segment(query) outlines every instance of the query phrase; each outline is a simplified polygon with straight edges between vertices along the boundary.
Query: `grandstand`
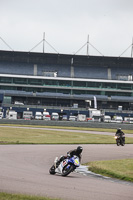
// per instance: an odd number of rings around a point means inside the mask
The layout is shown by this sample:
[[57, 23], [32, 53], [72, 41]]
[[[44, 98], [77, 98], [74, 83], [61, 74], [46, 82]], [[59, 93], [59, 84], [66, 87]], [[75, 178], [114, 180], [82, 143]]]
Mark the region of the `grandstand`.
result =
[[85, 109], [89, 106], [87, 102], [90, 101], [92, 102], [91, 106], [94, 106], [93, 102], [95, 96], [97, 100], [97, 109], [118, 109], [118, 106], [122, 106], [123, 110], [133, 110], [133, 58], [115, 57], [95, 56], [91, 56], [60, 54], [40, 53], [9, 51], [0, 51], [0, 99], [1, 107], [8, 103], [13, 105], [16, 101], [24, 103], [24, 105], [37, 105], [45, 107], [50, 106], [56, 106], [72, 108], [75, 104], [80, 108]]

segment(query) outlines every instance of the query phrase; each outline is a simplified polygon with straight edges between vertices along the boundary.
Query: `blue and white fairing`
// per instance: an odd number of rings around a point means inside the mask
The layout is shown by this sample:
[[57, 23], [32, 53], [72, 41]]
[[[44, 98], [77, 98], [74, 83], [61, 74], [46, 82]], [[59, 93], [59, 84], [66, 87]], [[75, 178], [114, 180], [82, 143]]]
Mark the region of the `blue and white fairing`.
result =
[[69, 167], [68, 168], [72, 165], [74, 166], [74, 170], [75, 169], [80, 166], [79, 158], [76, 156], [72, 156], [74, 157], [68, 158], [62, 161], [58, 167], [58, 168], [55, 169], [55, 172], [58, 173], [62, 174], [62, 171], [65, 166]]

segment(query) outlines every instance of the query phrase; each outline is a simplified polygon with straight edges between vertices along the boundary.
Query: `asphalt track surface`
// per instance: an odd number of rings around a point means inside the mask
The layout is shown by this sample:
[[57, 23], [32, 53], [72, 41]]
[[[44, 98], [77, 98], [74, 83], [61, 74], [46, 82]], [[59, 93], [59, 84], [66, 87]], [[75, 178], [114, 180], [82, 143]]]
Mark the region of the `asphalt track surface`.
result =
[[[69, 176], [65, 177], [58, 175], [49, 175], [49, 169], [51, 166], [55, 157], [66, 154], [67, 151], [71, 149], [76, 148], [77, 145], [0, 145], [0, 192], [19, 193], [60, 198], [64, 200], [89, 200], [110, 200], [114, 199], [119, 200], [129, 200], [133, 199], [133, 184], [126, 182], [122, 181], [118, 181], [114, 179], [106, 178], [91, 174], [87, 174], [84, 170], [79, 173], [75, 172], [71, 173]], [[106, 160], [128, 158], [133, 158], [133, 144], [126, 145], [123, 147], [117, 147], [115, 144], [111, 145], [88, 145], [82, 145], [84, 150], [83, 149], [82, 163], [85, 163], [89, 161], [100, 160]]]

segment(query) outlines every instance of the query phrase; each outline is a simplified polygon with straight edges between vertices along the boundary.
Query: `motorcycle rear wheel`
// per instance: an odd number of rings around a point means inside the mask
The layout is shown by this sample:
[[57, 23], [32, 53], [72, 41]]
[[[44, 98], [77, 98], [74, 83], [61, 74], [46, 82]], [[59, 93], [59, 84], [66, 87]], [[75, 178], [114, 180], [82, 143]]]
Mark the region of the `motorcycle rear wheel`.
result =
[[68, 165], [67, 165], [63, 168], [62, 172], [62, 176], [66, 176], [71, 173], [74, 169], [74, 166], [72, 165], [68, 168], [67, 169]]
[[124, 146], [126, 144], [123, 142], [122, 141], [121, 146]]

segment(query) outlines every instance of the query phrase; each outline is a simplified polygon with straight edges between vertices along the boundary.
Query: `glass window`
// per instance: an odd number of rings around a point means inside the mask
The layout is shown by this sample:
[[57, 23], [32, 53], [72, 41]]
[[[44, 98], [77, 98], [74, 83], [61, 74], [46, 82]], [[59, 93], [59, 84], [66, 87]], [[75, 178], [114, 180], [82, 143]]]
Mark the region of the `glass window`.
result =
[[58, 85], [58, 81], [54, 80], [44, 80], [44, 83], [42, 84], [47, 85], [56, 85], [54, 86]]
[[0, 83], [12, 83], [12, 78], [10, 77], [0, 77]]
[[17, 88], [12, 86], [0, 86], [0, 89], [3, 90], [17, 90]]
[[78, 95], [82, 94], [86, 94], [86, 91], [84, 90], [73, 90], [73, 94], [78, 94]]
[[28, 84], [31, 85], [42, 85], [42, 79], [28, 79]]
[[67, 81], [63, 80], [65, 81], [61, 80], [58, 80], [58, 85], [61, 86], [65, 86], [70, 87], [71, 85], [71, 81]]
[[105, 92], [105, 95], [110, 96], [132, 96], [132, 93], [119, 92], [115, 91], [117, 92]]
[[13, 78], [13, 83], [18, 84], [27, 84], [27, 79], [25, 78]]
[[72, 93], [71, 92], [71, 90], [67, 89], [69, 90], [57, 89], [57, 93], [68, 94]]
[[101, 91], [86, 91], [86, 94], [95, 95], [100, 95], [101, 93]]
[[109, 88], [116, 89], [116, 83], [102, 83], [102, 88]]
[[74, 87], [86, 87], [86, 82], [80, 81], [74, 81], [73, 84]]
[[132, 89], [132, 85], [130, 84], [119, 83], [118, 85], [117, 83], [117, 89], [130, 90]]
[[93, 87], [97, 88], [101, 87], [101, 83], [99, 82], [87, 82], [87, 87]]

